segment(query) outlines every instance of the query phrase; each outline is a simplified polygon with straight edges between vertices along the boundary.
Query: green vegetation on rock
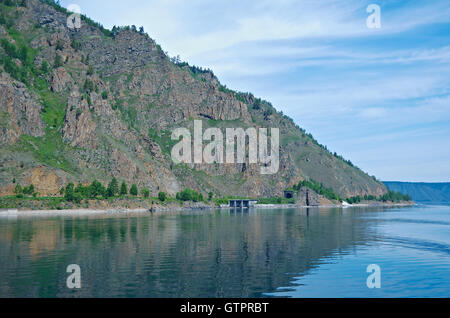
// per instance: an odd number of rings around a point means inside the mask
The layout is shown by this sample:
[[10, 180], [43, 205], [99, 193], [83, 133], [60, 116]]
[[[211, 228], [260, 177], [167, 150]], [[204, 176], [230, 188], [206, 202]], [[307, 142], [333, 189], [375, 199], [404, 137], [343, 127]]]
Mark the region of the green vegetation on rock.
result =
[[188, 188], [176, 194], [176, 199], [182, 201], [188, 201], [199, 202], [204, 201], [203, 196], [202, 194], [194, 190]]
[[363, 201], [373, 201], [388, 202], [392, 202], [397, 203], [407, 201], [412, 201], [411, 197], [408, 195], [403, 194], [399, 192], [391, 191], [389, 191], [389, 192], [379, 197], [373, 196], [374, 195], [357, 196], [345, 199], [350, 204], [357, 204], [362, 202]]
[[294, 189], [292, 190], [296, 191], [300, 190], [302, 187], [306, 187], [314, 191], [318, 194], [323, 196], [331, 200], [337, 200], [341, 201], [341, 200], [338, 195], [334, 193], [333, 189], [325, 187], [324, 185], [316, 181], [312, 180], [305, 180], [300, 182], [292, 188]]

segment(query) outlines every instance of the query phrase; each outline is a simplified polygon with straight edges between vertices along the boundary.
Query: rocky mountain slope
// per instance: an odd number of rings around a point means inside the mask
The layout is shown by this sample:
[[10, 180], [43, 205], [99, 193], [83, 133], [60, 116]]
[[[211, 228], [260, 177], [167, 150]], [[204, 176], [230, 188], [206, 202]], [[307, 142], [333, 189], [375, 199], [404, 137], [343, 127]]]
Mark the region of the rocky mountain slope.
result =
[[[131, 27], [106, 30], [87, 18], [82, 18], [80, 30], [67, 28], [67, 12], [50, 1], [28, 0], [19, 1], [3, 0], [0, 4], [1, 13], [0, 20], [0, 97], [0, 195], [12, 194], [15, 184], [33, 184], [41, 195], [55, 195], [66, 182], [91, 182], [94, 178], [107, 183], [113, 176], [150, 189], [153, 195], [162, 190], [172, 195], [187, 187], [206, 193], [211, 191], [218, 196], [234, 195], [255, 197], [281, 196], [284, 189], [306, 179], [313, 179], [331, 188], [341, 197], [370, 194], [379, 196], [387, 191], [384, 185], [322, 146], [288, 117], [276, 111], [270, 103], [261, 100], [248, 93], [237, 93], [224, 87], [212, 72], [172, 61], [148, 35]], [[170, 152], [174, 142], [170, 139], [173, 128], [186, 127], [192, 130], [193, 119], [202, 119], [204, 127], [278, 127], [280, 131], [280, 169], [276, 175], [261, 175], [258, 164], [176, 164], [171, 161]]]

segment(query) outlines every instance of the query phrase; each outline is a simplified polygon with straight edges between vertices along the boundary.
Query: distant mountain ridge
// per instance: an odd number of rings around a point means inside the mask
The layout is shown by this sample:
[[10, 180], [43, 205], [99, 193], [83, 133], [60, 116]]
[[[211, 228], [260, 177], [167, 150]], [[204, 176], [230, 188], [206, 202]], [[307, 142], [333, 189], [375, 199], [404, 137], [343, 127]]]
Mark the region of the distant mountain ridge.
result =
[[450, 204], [450, 183], [435, 183], [413, 182], [385, 182], [384, 183], [390, 190], [399, 192], [410, 195], [414, 201], [421, 203], [430, 204]]

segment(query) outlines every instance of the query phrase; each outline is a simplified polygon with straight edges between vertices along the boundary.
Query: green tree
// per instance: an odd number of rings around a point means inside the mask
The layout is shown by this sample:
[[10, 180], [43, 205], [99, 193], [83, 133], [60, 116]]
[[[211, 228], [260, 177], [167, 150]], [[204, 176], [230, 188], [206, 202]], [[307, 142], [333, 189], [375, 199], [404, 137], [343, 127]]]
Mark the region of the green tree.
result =
[[186, 201], [192, 201], [196, 202], [203, 201], [203, 195], [194, 190], [188, 188], [184, 190], [183, 191], [176, 194], [176, 198], [177, 200]]
[[90, 93], [94, 91], [95, 90], [95, 86], [93, 82], [91, 80], [87, 79], [86, 79], [84, 84], [83, 87], [84, 91], [88, 93]]
[[80, 195], [84, 197], [85, 196], [87, 196], [87, 191], [86, 187], [84, 187], [80, 182], [75, 189], [74, 192], [76, 193], [80, 193]]
[[165, 192], [159, 192], [158, 197], [158, 199], [162, 202], [164, 202], [166, 200], [167, 196]]
[[74, 196], [73, 201], [78, 204], [82, 201], [82, 197], [81, 193], [75, 193]]
[[96, 198], [99, 196], [103, 196], [106, 194], [106, 190], [105, 187], [98, 181], [96, 180], [95, 179], [89, 187], [89, 193], [91, 198]]
[[120, 191], [120, 195], [123, 196], [127, 195], [128, 193], [127, 185], [126, 184], [124, 180], [121, 185]]
[[213, 197], [213, 192], [209, 192], [208, 195], [208, 201], [211, 201]]
[[144, 197], [145, 198], [149, 198], [150, 194], [150, 190], [147, 188], [143, 188], [141, 191], [141, 193]]
[[13, 58], [17, 58], [18, 56], [17, 47], [13, 44], [11, 43], [6, 39], [5, 38], [1, 40], [1, 45], [7, 55]]
[[113, 178], [111, 182], [108, 185], [107, 191], [107, 195], [108, 197], [112, 197], [116, 196], [119, 192], [119, 186], [118, 182], [116, 178]]
[[17, 184], [15, 188], [14, 192], [16, 195], [20, 195], [23, 194], [23, 190], [20, 184]]
[[73, 39], [71, 43], [71, 47], [77, 52], [81, 49], [81, 43], [75, 39]]
[[64, 49], [64, 45], [62, 41], [61, 40], [57, 40], [56, 46], [56, 50], [58, 50], [62, 51]]
[[23, 190], [23, 194], [28, 195], [32, 195], [34, 192], [34, 186], [35, 185], [31, 184], [27, 187], [24, 187]]
[[41, 67], [41, 69], [42, 73], [47, 74], [49, 71], [49, 65], [47, 61], [43, 61]]
[[30, 55], [29, 50], [26, 46], [22, 46], [19, 50], [18, 55], [19, 59], [21, 60], [24, 65], [29, 65], [29, 57]]
[[74, 185], [73, 183], [69, 183], [66, 187], [65, 189], [65, 193], [64, 197], [66, 201], [70, 202], [74, 201], [75, 197], [74, 189]]
[[136, 184], [133, 184], [130, 189], [130, 194], [134, 196], [137, 196], [138, 194], [138, 189]]
[[58, 54], [56, 54], [54, 62], [54, 68], [57, 68], [63, 66], [63, 62], [62, 57]]

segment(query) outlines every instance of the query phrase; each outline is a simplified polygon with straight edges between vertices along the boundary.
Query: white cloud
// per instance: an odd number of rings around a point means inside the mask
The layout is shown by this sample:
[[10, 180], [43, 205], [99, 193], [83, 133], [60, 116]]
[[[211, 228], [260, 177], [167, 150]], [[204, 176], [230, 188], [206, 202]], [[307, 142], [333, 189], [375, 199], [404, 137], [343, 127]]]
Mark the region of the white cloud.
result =
[[360, 113], [359, 115], [364, 118], [382, 118], [386, 116], [387, 114], [388, 113], [386, 108], [377, 107], [373, 107], [371, 108], [363, 109]]

